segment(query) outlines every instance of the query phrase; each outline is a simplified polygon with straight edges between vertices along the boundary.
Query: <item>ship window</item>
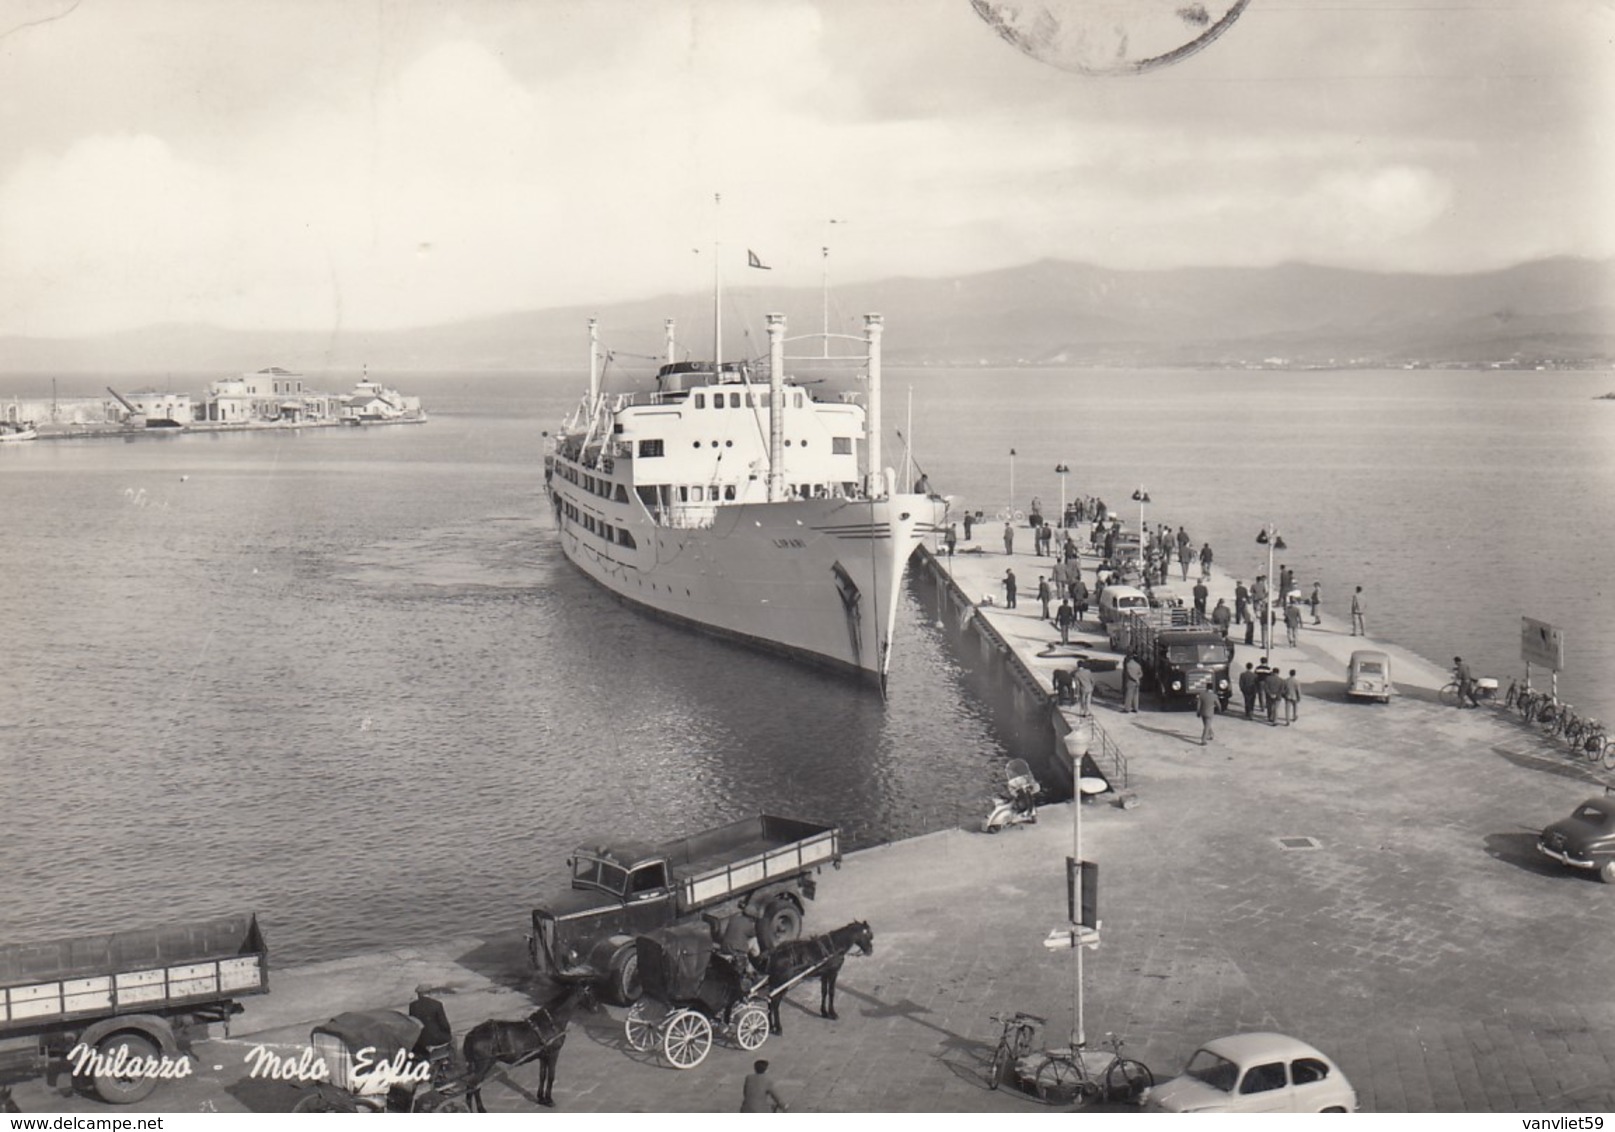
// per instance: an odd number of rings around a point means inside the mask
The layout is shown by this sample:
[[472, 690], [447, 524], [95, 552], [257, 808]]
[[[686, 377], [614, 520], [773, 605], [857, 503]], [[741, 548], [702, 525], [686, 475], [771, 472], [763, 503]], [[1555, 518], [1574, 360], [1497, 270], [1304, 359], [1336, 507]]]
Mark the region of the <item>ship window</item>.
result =
[[724, 395], [720, 392], [713, 395], [712, 406], [715, 409], [723, 409], [725, 406]]
[[704, 501], [704, 488], [697, 484], [690, 489], [691, 495], [691, 499], [695, 502], [700, 502]]
[[741, 395], [737, 392], [731, 392], [729, 395], [729, 403], [731, 408], [739, 408], [741, 403]]
[[832, 455], [851, 455], [853, 450], [852, 447], [852, 438], [848, 437], [832, 437]]
[[638, 453], [639, 457], [659, 457], [664, 456], [663, 439], [643, 439], [639, 442]]
[[724, 486], [724, 499], [728, 501], [732, 501], [736, 499], [736, 489], [733, 484]]
[[794, 394], [794, 406], [799, 409], [803, 407], [803, 394], [799, 391]]
[[701, 441], [697, 440], [692, 443], [692, 447], [699, 449], [701, 445]]
[[636, 548], [636, 543], [631, 533], [625, 529], [619, 528], [617, 532], [617, 540], [619, 544], [628, 548], [632, 549]]
[[694, 405], [696, 409], [705, 408], [705, 394], [697, 393], [694, 398]]
[[792, 441], [789, 439], [785, 439], [784, 442], [785, 447], [789, 447], [792, 445]]
[[684, 503], [689, 501], [689, 490], [687, 486], [678, 486], [678, 498], [679, 502]]
[[732, 440], [727, 440], [723, 443], [725, 443], [725, 447], [732, 447], [733, 443]]
[[620, 503], [628, 503], [629, 500], [625, 486], [619, 483], [616, 487], [614, 501]]
[[648, 508], [655, 507], [659, 501], [657, 495], [658, 490], [656, 486], [650, 485], [637, 485], [636, 490], [639, 500]]

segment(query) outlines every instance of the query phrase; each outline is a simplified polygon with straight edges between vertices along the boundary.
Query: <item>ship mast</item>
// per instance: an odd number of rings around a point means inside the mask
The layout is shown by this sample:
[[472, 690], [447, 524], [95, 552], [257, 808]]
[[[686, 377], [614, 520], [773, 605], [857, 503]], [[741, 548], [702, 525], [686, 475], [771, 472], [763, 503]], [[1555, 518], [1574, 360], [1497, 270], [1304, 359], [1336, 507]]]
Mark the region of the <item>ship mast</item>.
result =
[[718, 217], [721, 216], [721, 194], [714, 193], [715, 211], [714, 268], [714, 331], [713, 370], [715, 381], [721, 370], [722, 336], [721, 295], [721, 241], [718, 237], [719, 233]]

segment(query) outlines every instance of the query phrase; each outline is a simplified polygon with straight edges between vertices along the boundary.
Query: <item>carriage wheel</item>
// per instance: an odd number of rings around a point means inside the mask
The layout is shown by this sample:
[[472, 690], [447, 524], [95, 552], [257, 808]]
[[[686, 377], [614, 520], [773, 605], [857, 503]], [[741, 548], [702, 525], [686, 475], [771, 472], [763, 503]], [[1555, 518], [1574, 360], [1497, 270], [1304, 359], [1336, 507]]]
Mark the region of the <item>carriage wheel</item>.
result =
[[624, 1023], [627, 1042], [631, 1048], [639, 1052], [648, 1052], [655, 1046], [657, 1034], [656, 1024], [651, 1018], [646, 999], [641, 999], [633, 1005]]
[[471, 1108], [464, 1098], [457, 1096], [451, 1096], [434, 1089], [421, 1098], [415, 1105], [414, 1111], [425, 1113], [469, 1113]]
[[770, 1034], [770, 1025], [766, 1009], [755, 1004], [745, 1004], [738, 1010], [734, 1026], [734, 1031], [737, 1044], [744, 1050], [749, 1052], [760, 1048], [766, 1041]]
[[712, 1029], [709, 1020], [699, 1012], [688, 1009], [680, 1009], [670, 1016], [663, 1025], [663, 1049], [668, 1059], [676, 1068], [683, 1069], [693, 1068], [702, 1062], [711, 1048], [712, 1040]]

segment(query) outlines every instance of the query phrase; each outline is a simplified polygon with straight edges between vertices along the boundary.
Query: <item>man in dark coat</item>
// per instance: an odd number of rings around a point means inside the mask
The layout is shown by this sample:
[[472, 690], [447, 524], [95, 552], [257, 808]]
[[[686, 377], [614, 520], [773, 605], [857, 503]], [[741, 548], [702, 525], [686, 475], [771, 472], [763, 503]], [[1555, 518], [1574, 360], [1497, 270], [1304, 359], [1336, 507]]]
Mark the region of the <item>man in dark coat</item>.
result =
[[1284, 678], [1277, 669], [1271, 669], [1263, 679], [1263, 691], [1267, 704], [1268, 723], [1272, 726], [1277, 726], [1277, 715], [1279, 703], [1285, 698]]
[[1006, 599], [1006, 608], [1015, 608], [1018, 591], [1016, 578], [1013, 569], [1007, 569], [1003, 581]]
[[453, 1048], [453, 1033], [443, 1004], [430, 993], [432, 989], [427, 983], [416, 986], [416, 998], [408, 1006], [408, 1014], [423, 1023], [423, 1028], [413, 1050], [416, 1056], [423, 1059], [429, 1056], [433, 1050], [445, 1047]]
[[1244, 702], [1244, 716], [1248, 721], [1252, 718], [1257, 692], [1258, 681], [1251, 663], [1247, 662], [1245, 669], [1238, 677], [1239, 688]]
[[1123, 665], [1124, 705], [1122, 710], [1126, 713], [1137, 713], [1140, 686], [1143, 676], [1143, 666], [1135, 654], [1129, 653]]

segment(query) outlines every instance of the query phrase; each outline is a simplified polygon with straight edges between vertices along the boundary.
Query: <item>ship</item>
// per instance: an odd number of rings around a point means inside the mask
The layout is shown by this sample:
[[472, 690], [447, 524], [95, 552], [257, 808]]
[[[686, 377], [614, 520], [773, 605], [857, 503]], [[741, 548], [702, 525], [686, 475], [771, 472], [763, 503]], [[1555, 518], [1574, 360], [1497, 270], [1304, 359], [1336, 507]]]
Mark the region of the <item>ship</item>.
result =
[[[785, 315], [768, 314], [768, 356], [750, 361], [678, 361], [673, 321], [665, 322], [666, 348], [650, 388], [624, 393], [605, 392], [598, 320], [589, 320], [589, 391], [553, 439], [544, 471], [564, 555], [595, 583], [642, 610], [698, 630], [855, 677], [885, 690], [906, 566], [917, 546], [940, 530], [947, 504], [922, 481], [910, 492], [882, 462], [880, 387], [881, 315], [865, 315], [862, 337], [824, 333], [823, 355], [786, 358]], [[819, 399], [814, 388], [787, 372], [787, 362], [829, 360], [830, 340], [859, 342], [863, 352], [833, 360], [858, 365], [865, 389]]]

